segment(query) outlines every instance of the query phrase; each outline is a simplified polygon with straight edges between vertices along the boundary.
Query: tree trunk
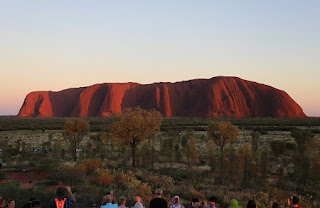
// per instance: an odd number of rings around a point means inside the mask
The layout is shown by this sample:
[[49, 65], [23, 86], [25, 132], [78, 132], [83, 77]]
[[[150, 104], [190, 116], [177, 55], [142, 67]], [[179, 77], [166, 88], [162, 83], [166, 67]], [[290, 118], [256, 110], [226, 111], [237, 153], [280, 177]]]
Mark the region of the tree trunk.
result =
[[132, 154], [132, 167], [134, 171], [136, 166], [135, 159], [135, 149], [136, 145], [134, 140], [131, 144]]
[[220, 149], [220, 154], [221, 152], [220, 159], [220, 179], [222, 183], [223, 180], [222, 174], [223, 166], [223, 156], [224, 146], [221, 146]]
[[77, 158], [76, 154], [78, 153], [76, 153], [77, 145], [75, 144], [77, 144], [75, 140], [74, 143], [74, 160], [75, 162]]

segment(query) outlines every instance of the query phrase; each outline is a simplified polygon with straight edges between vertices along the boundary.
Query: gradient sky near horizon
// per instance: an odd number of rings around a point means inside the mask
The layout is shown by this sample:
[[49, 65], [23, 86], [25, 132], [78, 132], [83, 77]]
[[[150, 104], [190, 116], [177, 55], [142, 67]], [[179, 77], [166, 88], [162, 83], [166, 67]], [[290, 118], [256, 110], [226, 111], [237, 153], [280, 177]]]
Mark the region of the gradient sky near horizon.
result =
[[73, 87], [89, 86], [97, 83], [114, 82], [136, 82], [140, 83], [173, 82], [198, 78], [210, 78], [216, 76], [236, 76], [244, 79], [266, 84], [285, 91], [301, 106], [307, 115], [320, 117], [320, 1], [316, 0], [301, 1], [295, 0], [242, 1], [234, 0], [223, 1], [165, 0], [161, 1], [97, 0], [44, 1], [40, 0], [12, 0], [0, 2], [0, 115], [17, 115], [25, 97], [29, 92], [47, 90], [57, 91]]

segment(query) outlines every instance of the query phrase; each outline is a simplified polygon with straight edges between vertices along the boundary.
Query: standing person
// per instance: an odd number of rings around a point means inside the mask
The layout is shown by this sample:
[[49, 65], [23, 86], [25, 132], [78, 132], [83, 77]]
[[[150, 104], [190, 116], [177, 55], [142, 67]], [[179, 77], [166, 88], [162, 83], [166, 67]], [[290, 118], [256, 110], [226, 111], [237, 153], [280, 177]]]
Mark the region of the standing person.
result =
[[0, 208], [4, 208], [5, 206], [5, 202], [6, 204], [4, 197], [0, 196]]
[[293, 207], [298, 208], [302, 208], [298, 205], [299, 201], [299, 198], [297, 196], [293, 196], [292, 203], [293, 201]]
[[173, 200], [172, 201], [172, 205], [170, 205], [170, 208], [184, 208], [184, 207], [180, 202], [180, 197], [178, 196], [174, 196]]
[[190, 207], [193, 208], [199, 208], [200, 205], [199, 200], [198, 198], [193, 198], [191, 201]]
[[112, 202], [110, 203], [115, 204], [118, 206], [118, 204], [114, 196], [114, 192], [112, 191], [108, 191], [110, 192], [106, 192], [106, 195], [111, 195], [112, 199]]
[[37, 199], [34, 197], [30, 197], [28, 203], [23, 206], [23, 208], [31, 208], [32, 206], [32, 202]]
[[10, 199], [7, 204], [7, 207], [10, 208], [15, 208], [15, 200], [11, 199]]
[[156, 189], [155, 194], [156, 192], [156, 197], [150, 201], [149, 208], [166, 208], [168, 207], [167, 202], [167, 201], [162, 198], [163, 190], [161, 188], [157, 188], [159, 189]]
[[106, 195], [103, 197], [103, 202], [101, 208], [118, 208], [118, 204], [114, 204], [112, 203], [114, 199], [112, 195], [110, 194]]
[[121, 196], [118, 201], [118, 207], [121, 208], [129, 208], [125, 206], [127, 201], [126, 202], [126, 198], [123, 196]]
[[249, 200], [247, 204], [247, 208], [256, 208], [256, 204], [253, 200]]
[[[73, 206], [76, 201], [74, 196], [72, 192], [71, 193], [71, 188], [68, 186], [64, 187], [59, 187], [56, 192], [57, 198], [52, 198], [49, 204], [49, 208], [69, 208]], [[68, 193], [70, 198], [66, 197], [66, 196]]]
[[[134, 205], [130, 208], [135, 208], [137, 203], [141, 203], [143, 205], [142, 202], [142, 198], [140, 196], [136, 196], [134, 200], [135, 201], [135, 205]], [[137, 205], [140, 206], [140, 204]], [[144, 207], [145, 206], [143, 206], [143, 207]]]
[[33, 200], [31, 204], [31, 208], [40, 208], [41, 206], [41, 204], [39, 200]]
[[211, 197], [209, 200], [209, 204], [207, 208], [217, 208], [216, 205], [218, 201], [216, 197]]

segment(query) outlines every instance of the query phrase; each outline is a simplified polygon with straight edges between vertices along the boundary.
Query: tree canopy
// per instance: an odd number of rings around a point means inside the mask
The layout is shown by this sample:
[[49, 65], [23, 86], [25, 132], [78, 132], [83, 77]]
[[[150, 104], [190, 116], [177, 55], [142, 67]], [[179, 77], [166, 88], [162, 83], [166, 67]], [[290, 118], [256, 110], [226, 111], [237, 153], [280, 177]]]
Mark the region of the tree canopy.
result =
[[112, 124], [111, 131], [113, 138], [117, 144], [121, 147], [128, 146], [128, 144], [131, 148], [132, 154], [132, 163], [133, 169], [135, 166], [135, 150], [137, 145], [148, 137], [152, 133], [160, 130], [161, 123], [162, 121], [162, 117], [161, 113], [155, 110], [145, 110], [139, 107], [134, 109], [130, 108], [125, 109], [121, 115], [118, 121], [117, 121]]
[[223, 155], [225, 146], [237, 138], [239, 131], [237, 127], [235, 126], [230, 122], [217, 122], [211, 121], [209, 124], [207, 131], [208, 137], [213, 140], [214, 143], [220, 147], [220, 175], [222, 175], [223, 163]]
[[207, 132], [208, 136], [213, 140], [216, 145], [223, 149], [225, 146], [227, 144], [236, 139], [239, 133], [239, 131], [237, 127], [231, 124], [233, 123], [229, 122], [217, 122], [211, 121], [209, 124]]
[[73, 154], [75, 162], [76, 160], [76, 151], [77, 147], [83, 138], [83, 136], [87, 134], [88, 133], [90, 129], [90, 125], [89, 122], [83, 119], [67, 119], [64, 125], [64, 134], [65, 136], [70, 142], [73, 146]]

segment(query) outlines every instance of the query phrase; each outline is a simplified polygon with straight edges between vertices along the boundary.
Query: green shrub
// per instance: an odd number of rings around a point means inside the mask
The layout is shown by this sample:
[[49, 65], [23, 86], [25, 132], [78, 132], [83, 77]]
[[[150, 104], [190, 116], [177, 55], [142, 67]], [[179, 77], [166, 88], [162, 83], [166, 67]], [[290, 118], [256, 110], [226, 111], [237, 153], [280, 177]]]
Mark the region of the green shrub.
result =
[[33, 187], [31, 190], [32, 196], [33, 196], [41, 202], [42, 207], [46, 207], [46, 205], [48, 205], [51, 199], [55, 197], [55, 190], [48, 190], [44, 187], [40, 187], [42, 186], [38, 187]]
[[38, 168], [43, 171], [54, 172], [59, 168], [61, 162], [60, 161], [60, 160], [53, 158], [45, 158], [41, 160], [40, 160], [38, 164], [37, 165]]
[[46, 187], [51, 186], [55, 186], [59, 185], [58, 181], [54, 180], [49, 180], [47, 181], [39, 181], [34, 184], [34, 186], [42, 186]]
[[13, 182], [9, 182], [1, 184], [0, 189], [0, 196], [2, 196], [7, 199], [15, 199], [16, 203], [16, 207], [22, 207], [23, 205], [26, 201], [27, 198], [28, 200], [28, 190], [26, 189], [21, 188], [19, 183], [16, 181], [11, 181]]
[[66, 184], [75, 185], [83, 181], [85, 176], [86, 175], [82, 172], [77, 170], [75, 167], [67, 165], [59, 165], [60, 168], [53, 172], [51, 176], [49, 176], [49, 179], [53, 180], [60, 181]]

